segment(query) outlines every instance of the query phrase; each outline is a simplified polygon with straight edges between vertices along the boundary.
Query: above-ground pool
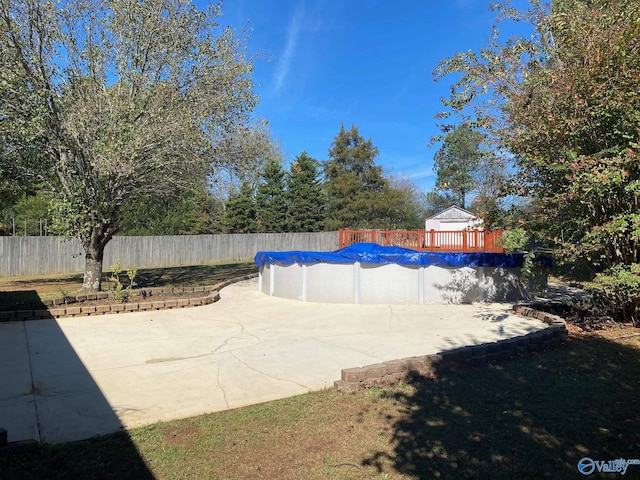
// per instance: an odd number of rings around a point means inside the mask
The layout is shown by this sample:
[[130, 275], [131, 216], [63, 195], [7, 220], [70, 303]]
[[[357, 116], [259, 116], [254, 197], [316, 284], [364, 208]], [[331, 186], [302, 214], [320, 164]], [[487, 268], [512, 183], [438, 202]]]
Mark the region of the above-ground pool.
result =
[[[434, 252], [420, 252], [399, 247], [386, 247], [371, 243], [360, 243], [332, 252], [291, 251], [287, 252], [258, 252], [254, 258], [259, 270], [259, 290], [271, 296], [317, 302], [369, 304], [453, 304], [479, 302], [517, 301], [523, 298], [525, 289], [533, 287], [523, 285], [520, 276], [525, 254]], [[538, 279], [536, 283], [538, 288], [543, 284]]]

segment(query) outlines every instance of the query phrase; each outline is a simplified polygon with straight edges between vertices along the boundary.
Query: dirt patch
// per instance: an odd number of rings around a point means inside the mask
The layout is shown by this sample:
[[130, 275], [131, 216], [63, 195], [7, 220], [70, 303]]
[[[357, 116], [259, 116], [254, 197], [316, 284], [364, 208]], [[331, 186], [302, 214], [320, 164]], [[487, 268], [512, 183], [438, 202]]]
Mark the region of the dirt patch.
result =
[[575, 325], [570, 323], [567, 323], [567, 331], [569, 335], [575, 335], [579, 334], [584, 333], [584, 330], [578, 326]]
[[595, 331], [612, 328], [619, 324], [610, 315], [596, 312], [587, 305], [579, 303], [537, 302], [530, 305], [533, 309], [557, 315], [564, 319], [568, 325], [568, 331], [570, 334], [585, 331]]
[[183, 447], [188, 449], [196, 446], [198, 437], [202, 434], [203, 430], [201, 427], [194, 424], [188, 424], [181, 428], [167, 429], [164, 433], [164, 443], [169, 446]]

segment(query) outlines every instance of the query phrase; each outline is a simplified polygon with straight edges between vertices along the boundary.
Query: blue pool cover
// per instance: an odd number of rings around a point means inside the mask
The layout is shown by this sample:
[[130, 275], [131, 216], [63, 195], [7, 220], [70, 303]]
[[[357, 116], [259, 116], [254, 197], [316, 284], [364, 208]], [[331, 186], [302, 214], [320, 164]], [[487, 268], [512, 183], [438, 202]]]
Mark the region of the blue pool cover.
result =
[[524, 253], [515, 253], [511, 254], [482, 252], [474, 253], [450, 252], [424, 252], [393, 246], [383, 246], [373, 243], [358, 243], [333, 252], [294, 251], [282, 252], [258, 252], [254, 259], [258, 268], [272, 264], [283, 266], [295, 264], [303, 264], [310, 265], [320, 263], [343, 264], [352, 264], [357, 262], [372, 265], [397, 264], [405, 266], [421, 266], [460, 267], [501, 267], [505, 268], [522, 267], [524, 260]]

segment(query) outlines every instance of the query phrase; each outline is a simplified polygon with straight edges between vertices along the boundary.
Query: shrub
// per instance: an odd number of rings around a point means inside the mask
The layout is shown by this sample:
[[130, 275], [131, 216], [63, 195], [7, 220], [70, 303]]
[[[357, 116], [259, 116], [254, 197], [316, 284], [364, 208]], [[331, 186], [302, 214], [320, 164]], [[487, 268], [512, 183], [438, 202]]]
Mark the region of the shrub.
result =
[[133, 269], [125, 271], [129, 281], [126, 287], [120, 280], [121, 267], [119, 259], [110, 267], [111, 275], [108, 279], [112, 286], [110, 290], [115, 300], [121, 302], [125, 302], [129, 299], [132, 288], [136, 285], [135, 278], [137, 274], [137, 270]]
[[625, 322], [631, 323], [637, 327], [640, 313], [640, 264], [635, 263], [628, 265], [616, 265], [604, 272], [597, 274], [592, 287], [601, 299], [611, 311], [621, 314]]

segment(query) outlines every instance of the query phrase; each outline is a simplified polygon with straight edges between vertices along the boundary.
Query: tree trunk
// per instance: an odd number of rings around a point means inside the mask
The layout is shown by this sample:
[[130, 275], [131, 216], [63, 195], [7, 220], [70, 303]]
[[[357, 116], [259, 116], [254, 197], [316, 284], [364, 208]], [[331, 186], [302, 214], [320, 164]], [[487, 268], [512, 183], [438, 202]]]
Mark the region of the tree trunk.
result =
[[99, 245], [91, 245], [85, 248], [85, 268], [83, 284], [83, 290], [88, 291], [100, 291], [102, 278], [103, 261], [104, 245], [97, 244]]

